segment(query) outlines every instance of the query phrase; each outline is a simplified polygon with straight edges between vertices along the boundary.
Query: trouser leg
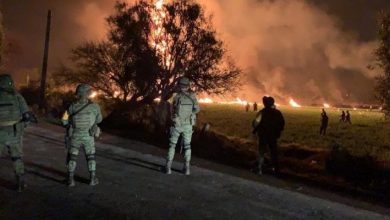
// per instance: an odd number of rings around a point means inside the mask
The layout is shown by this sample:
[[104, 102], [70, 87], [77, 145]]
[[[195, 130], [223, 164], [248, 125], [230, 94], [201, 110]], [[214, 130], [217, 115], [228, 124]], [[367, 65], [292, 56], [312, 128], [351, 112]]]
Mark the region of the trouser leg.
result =
[[262, 170], [264, 162], [264, 155], [266, 151], [267, 144], [263, 139], [259, 139], [258, 145], [259, 149], [258, 162], [257, 173], [260, 175], [262, 175]]
[[174, 158], [176, 145], [180, 136], [180, 132], [177, 128], [173, 127], [171, 127], [170, 132], [169, 144], [169, 148], [167, 157], [167, 161], [172, 161]]
[[18, 143], [13, 143], [8, 145], [9, 150], [13, 164], [16, 177], [17, 186], [17, 190], [20, 192], [23, 191], [26, 186], [24, 179], [24, 164], [22, 158], [23, 155], [22, 142], [16, 142]]
[[183, 136], [184, 144], [183, 149], [184, 147], [184, 157], [185, 161], [184, 166], [184, 171], [185, 175], [190, 175], [190, 170], [191, 152], [191, 143], [193, 130], [191, 125], [187, 126], [186, 126], [182, 134]]
[[271, 160], [276, 172], [279, 170], [278, 152], [277, 145], [277, 139], [272, 139], [274, 140], [270, 140], [269, 144], [271, 156]]

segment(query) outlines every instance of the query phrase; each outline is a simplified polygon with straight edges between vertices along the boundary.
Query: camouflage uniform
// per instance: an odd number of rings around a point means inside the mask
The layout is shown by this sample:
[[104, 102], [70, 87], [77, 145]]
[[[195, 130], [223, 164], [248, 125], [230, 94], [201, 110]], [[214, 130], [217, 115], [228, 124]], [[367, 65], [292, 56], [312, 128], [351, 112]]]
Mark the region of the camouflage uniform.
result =
[[184, 167], [184, 171], [186, 175], [190, 174], [191, 147], [191, 140], [193, 131], [193, 127], [195, 124], [196, 119], [196, 115], [200, 110], [200, 108], [196, 97], [194, 93], [189, 91], [189, 87], [190, 81], [184, 77], [179, 80], [180, 93], [174, 94], [170, 102], [172, 106], [172, 115], [171, 119], [173, 124], [170, 129], [169, 148], [167, 158], [166, 171], [167, 175], [171, 173], [171, 167], [174, 156], [177, 143], [181, 135], [183, 140], [184, 156], [185, 162]]
[[76, 161], [80, 150], [83, 146], [85, 153], [89, 171], [91, 176], [90, 185], [94, 185], [98, 184], [98, 180], [96, 177], [96, 169], [95, 146], [95, 136], [93, 131], [102, 120], [102, 116], [100, 108], [98, 104], [91, 102], [88, 98], [92, 89], [87, 84], [82, 84], [77, 87], [76, 94], [79, 98], [76, 102], [72, 103], [63, 117], [63, 124], [67, 126], [67, 136], [69, 139], [67, 166], [68, 170], [68, 186], [74, 186], [74, 173], [77, 165]]
[[11, 76], [3, 73], [0, 77], [0, 153], [2, 153], [7, 147], [14, 165], [14, 168], [18, 185], [18, 190], [21, 191], [25, 186], [23, 179], [24, 171], [24, 164], [22, 159], [23, 153], [23, 147], [22, 143], [25, 123], [23, 121], [24, 116], [28, 113], [28, 107], [24, 98], [20, 94], [15, 91], [13, 83]]

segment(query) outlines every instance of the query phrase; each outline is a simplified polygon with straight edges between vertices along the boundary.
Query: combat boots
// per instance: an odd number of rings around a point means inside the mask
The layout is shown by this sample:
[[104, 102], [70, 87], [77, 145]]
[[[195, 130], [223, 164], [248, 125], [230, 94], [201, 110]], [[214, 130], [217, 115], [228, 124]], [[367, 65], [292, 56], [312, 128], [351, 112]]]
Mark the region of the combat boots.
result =
[[68, 187], [74, 187], [75, 185], [74, 174], [73, 172], [69, 172], [68, 174], [67, 183]]
[[185, 175], [190, 175], [190, 162], [188, 161], [184, 163], [184, 166], [183, 171]]
[[98, 178], [96, 177], [96, 173], [97, 172], [94, 171], [90, 172], [90, 181], [89, 185], [91, 186], [95, 186], [95, 185], [99, 184]]
[[167, 160], [165, 169], [165, 173], [167, 174], [171, 174], [172, 170], [171, 172], [172, 161]]
[[27, 185], [25, 183], [23, 175], [16, 175], [17, 187], [18, 192], [21, 192], [25, 189]]

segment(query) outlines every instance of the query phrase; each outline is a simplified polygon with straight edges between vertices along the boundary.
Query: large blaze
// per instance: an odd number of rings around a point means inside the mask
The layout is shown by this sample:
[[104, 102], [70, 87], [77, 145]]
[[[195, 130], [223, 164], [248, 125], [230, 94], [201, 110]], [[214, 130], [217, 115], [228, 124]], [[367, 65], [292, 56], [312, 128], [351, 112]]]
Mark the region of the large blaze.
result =
[[157, 54], [162, 57], [164, 63], [167, 69], [171, 66], [171, 56], [169, 53], [169, 37], [166, 32], [163, 26], [164, 22], [165, 17], [166, 18], [167, 14], [164, 8], [165, 1], [163, 0], [156, 0], [154, 6], [155, 7], [151, 9], [150, 13], [152, 20], [152, 35], [150, 40], [150, 44], [155, 48]]

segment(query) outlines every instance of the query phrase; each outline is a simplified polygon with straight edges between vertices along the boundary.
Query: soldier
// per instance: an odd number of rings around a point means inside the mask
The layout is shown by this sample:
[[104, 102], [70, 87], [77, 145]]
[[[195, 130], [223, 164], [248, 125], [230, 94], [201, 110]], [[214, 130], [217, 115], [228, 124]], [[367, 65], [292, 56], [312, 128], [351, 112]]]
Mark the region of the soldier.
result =
[[79, 84], [76, 90], [77, 101], [73, 102], [63, 116], [62, 121], [65, 126], [67, 126], [66, 143], [68, 152], [67, 159], [68, 179], [67, 184], [71, 187], [75, 186], [74, 175], [76, 167], [76, 161], [81, 147], [83, 147], [88, 165], [88, 169], [90, 173], [90, 181], [89, 185], [93, 186], [98, 184], [98, 179], [96, 175], [95, 140], [94, 139], [100, 135], [100, 128], [96, 125], [102, 121], [102, 116], [100, 108], [98, 104], [92, 102], [89, 98], [91, 91], [91, 87], [86, 84]]
[[24, 164], [22, 159], [23, 155], [23, 135], [25, 126], [30, 120], [31, 114], [28, 110], [28, 107], [24, 98], [15, 90], [12, 78], [7, 74], [1, 74], [0, 77], [0, 153], [2, 153], [5, 147], [7, 148], [13, 162], [16, 178], [18, 191], [21, 192], [26, 186], [23, 176], [24, 174]]
[[248, 102], [245, 107], [246, 112], [249, 112], [250, 106], [249, 102]]
[[258, 105], [255, 101], [253, 105], [253, 110], [256, 111], [258, 110]]
[[184, 157], [185, 161], [183, 169], [185, 175], [190, 175], [191, 146], [191, 140], [193, 131], [193, 127], [196, 122], [196, 115], [200, 110], [200, 108], [196, 97], [194, 93], [190, 91], [190, 83], [189, 78], [183, 77], [178, 81], [179, 92], [173, 95], [173, 96], [169, 102], [171, 105], [171, 117], [172, 125], [170, 129], [169, 147], [166, 164], [166, 173], [171, 175], [171, 170], [172, 162], [174, 158], [175, 150], [176, 145], [181, 134], [183, 139]]
[[280, 136], [284, 128], [285, 123], [284, 118], [281, 112], [275, 108], [274, 101], [273, 97], [268, 97], [264, 96], [263, 99], [264, 108], [260, 111], [258, 113], [252, 124], [253, 128], [254, 128], [253, 133], [257, 133], [259, 140], [259, 151], [258, 174], [261, 175], [262, 173], [262, 167], [264, 160], [264, 155], [267, 149], [265, 148], [269, 147], [273, 166], [273, 171], [277, 174], [279, 170], [278, 159], [277, 144], [277, 140]]
[[326, 135], [326, 131], [328, 126], [328, 122], [329, 120], [326, 112], [325, 109], [322, 109], [321, 117], [320, 134], [321, 135]]

